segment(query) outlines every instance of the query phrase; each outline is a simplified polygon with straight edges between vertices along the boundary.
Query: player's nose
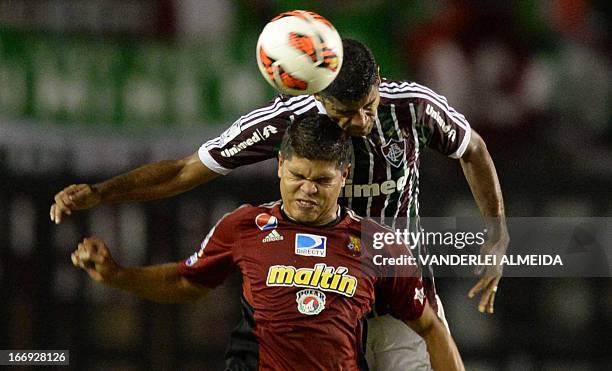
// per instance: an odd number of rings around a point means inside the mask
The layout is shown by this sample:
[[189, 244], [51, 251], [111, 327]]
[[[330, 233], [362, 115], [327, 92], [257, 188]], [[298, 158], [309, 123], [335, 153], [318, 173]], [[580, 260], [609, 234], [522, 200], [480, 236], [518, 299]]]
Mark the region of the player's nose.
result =
[[300, 189], [306, 194], [309, 195], [315, 194], [317, 192], [317, 188], [315, 183], [310, 181], [304, 181], [301, 185]]
[[354, 115], [351, 119], [351, 122], [352, 126], [363, 127], [367, 122], [367, 116], [364, 110], [359, 110], [359, 112]]

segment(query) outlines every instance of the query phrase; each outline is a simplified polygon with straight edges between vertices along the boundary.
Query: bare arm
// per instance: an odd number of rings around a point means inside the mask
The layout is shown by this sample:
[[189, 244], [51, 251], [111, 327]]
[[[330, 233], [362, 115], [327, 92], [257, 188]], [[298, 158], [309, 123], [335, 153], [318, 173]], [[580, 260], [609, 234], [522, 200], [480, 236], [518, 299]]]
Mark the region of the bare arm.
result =
[[406, 321], [407, 324], [425, 340], [429, 355], [433, 370], [463, 370], [465, 369], [460, 355], [456, 345], [449, 332], [434, 312], [432, 308], [427, 303], [420, 318], [414, 321]]
[[124, 174], [119, 175], [108, 180], [94, 185], [84, 184], [74, 184], [67, 187], [55, 196], [55, 203], [51, 206], [50, 217], [56, 224], [60, 223], [64, 214], [69, 215], [75, 210], [89, 209], [104, 203], [114, 203], [152, 200], [170, 197], [190, 190], [215, 178], [219, 175], [202, 164], [197, 152], [183, 159], [163, 161], [143, 166]]
[[[509, 238], [505, 218], [505, 211], [501, 189], [496, 170], [486, 145], [478, 133], [473, 130], [466, 152], [460, 160], [463, 171], [482, 216], [484, 217], [488, 235], [488, 239], [481, 249], [481, 254], [494, 254], [501, 255], [505, 254], [509, 242]], [[480, 312], [494, 313], [494, 300], [497, 287], [502, 275], [502, 266], [488, 266], [485, 270], [478, 270], [478, 274], [484, 273], [482, 277], [474, 287], [470, 290], [468, 295], [473, 298], [479, 291], [483, 291], [478, 308]]]
[[134, 268], [123, 268], [116, 263], [111, 256], [108, 248], [102, 240], [94, 238], [86, 238], [70, 256], [74, 265], [83, 269], [96, 281], [134, 294], [142, 298], [161, 303], [175, 303], [198, 299], [206, 294], [210, 290], [203, 286], [188, 280], [180, 275], [177, 270], [177, 263], [172, 263]]

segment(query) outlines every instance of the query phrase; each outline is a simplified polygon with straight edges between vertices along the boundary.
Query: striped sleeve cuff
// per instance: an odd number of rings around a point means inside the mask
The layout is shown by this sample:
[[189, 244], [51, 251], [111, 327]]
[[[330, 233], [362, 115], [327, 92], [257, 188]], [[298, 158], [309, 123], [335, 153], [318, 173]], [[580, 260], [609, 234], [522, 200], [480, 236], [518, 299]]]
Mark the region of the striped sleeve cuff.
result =
[[204, 143], [198, 150], [198, 155], [201, 162], [207, 167], [211, 170], [217, 173], [222, 175], [226, 175], [231, 172], [231, 169], [228, 169], [220, 165], [210, 154]]
[[462, 157], [466, 150], [470, 141], [471, 135], [471, 127], [468, 125], [464, 135], [463, 140], [459, 147], [455, 152], [448, 156], [455, 159], [458, 159]]

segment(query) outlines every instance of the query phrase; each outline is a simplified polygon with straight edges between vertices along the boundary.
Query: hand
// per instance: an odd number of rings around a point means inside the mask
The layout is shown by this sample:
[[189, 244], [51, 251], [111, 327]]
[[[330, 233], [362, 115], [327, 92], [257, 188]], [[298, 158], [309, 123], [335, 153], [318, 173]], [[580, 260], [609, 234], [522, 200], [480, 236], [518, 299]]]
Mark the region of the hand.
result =
[[468, 294], [469, 298], [473, 298], [477, 294], [482, 292], [478, 308], [481, 313], [487, 312], [491, 314], [494, 313], [494, 300], [503, 271], [503, 267], [501, 264], [501, 259], [504, 255], [510, 240], [506, 237], [493, 241], [488, 241], [481, 247], [480, 255], [497, 255], [497, 264], [493, 265], [481, 266], [477, 268], [475, 273], [482, 276], [477, 283], [469, 290]]
[[63, 214], [71, 215], [72, 211], [92, 208], [100, 204], [101, 200], [100, 194], [91, 186], [87, 184], [74, 184], [67, 187], [55, 195], [55, 203], [51, 206], [50, 213], [51, 220], [57, 224], [61, 223]]
[[108, 248], [102, 240], [95, 238], [85, 238], [83, 242], [79, 243], [78, 247], [71, 255], [72, 262], [75, 266], [83, 269], [89, 274], [91, 278], [98, 282], [110, 282], [122, 268], [112, 259]]

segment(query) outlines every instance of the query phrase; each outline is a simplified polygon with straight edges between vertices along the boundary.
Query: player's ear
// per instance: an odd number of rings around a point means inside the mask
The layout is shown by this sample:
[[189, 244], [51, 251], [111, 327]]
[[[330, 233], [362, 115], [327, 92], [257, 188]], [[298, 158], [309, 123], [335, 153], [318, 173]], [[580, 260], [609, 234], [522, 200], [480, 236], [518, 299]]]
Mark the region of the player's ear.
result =
[[351, 164], [349, 163], [342, 171], [342, 187], [344, 187], [346, 182], [346, 180], [350, 172]]
[[281, 177], [282, 171], [282, 167], [284, 163], [284, 158], [281, 152], [279, 150], [278, 157], [278, 167], [277, 174], [280, 179]]

